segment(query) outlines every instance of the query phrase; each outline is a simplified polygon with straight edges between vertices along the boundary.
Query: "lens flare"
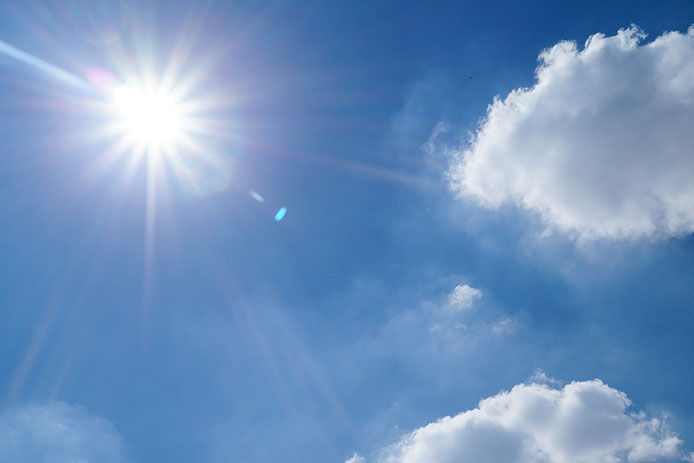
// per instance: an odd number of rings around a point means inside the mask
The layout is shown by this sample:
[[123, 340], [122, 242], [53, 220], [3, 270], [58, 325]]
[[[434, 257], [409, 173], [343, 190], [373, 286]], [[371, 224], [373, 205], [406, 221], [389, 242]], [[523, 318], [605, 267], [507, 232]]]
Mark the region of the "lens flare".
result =
[[277, 212], [274, 218], [276, 222], [280, 222], [285, 216], [287, 211], [287, 208], [285, 207], [281, 207]]

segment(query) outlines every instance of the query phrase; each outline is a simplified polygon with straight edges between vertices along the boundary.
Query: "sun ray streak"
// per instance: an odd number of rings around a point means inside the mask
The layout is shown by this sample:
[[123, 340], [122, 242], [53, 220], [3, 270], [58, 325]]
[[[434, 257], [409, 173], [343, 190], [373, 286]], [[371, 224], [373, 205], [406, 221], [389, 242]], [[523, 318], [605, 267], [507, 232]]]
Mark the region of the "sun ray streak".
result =
[[153, 277], [154, 239], [155, 229], [156, 198], [157, 166], [158, 160], [155, 155], [150, 155], [147, 159], [146, 201], [145, 212], [145, 235], [143, 293], [143, 332], [146, 332], [151, 304]]
[[88, 92], [93, 92], [96, 90], [85, 81], [70, 73], [37, 57], [15, 47], [1, 40], [0, 41], [0, 53], [1, 53], [36, 69], [53, 78], [63, 83]]
[[57, 303], [49, 303], [37, 324], [30, 342], [22, 359], [14, 375], [10, 385], [7, 401], [12, 402], [20, 395], [25, 382], [31, 373], [37, 360], [43, 349], [52, 327], [57, 317], [59, 306]]

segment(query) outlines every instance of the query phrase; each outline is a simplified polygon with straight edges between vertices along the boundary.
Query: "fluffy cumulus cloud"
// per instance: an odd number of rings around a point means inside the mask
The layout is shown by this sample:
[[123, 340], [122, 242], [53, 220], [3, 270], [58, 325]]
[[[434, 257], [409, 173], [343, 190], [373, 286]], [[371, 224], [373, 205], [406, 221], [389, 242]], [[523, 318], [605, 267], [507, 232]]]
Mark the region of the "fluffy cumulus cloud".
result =
[[126, 461], [121, 439], [110, 423], [102, 418], [91, 416], [81, 409], [60, 403], [47, 406], [37, 406], [9, 409], [0, 414], [0, 461], [18, 463], [85, 463], [89, 462], [110, 463], [122, 463]]
[[471, 287], [466, 284], [455, 286], [455, 289], [448, 295], [448, 308], [453, 311], [462, 311], [471, 308], [476, 300], [482, 297], [482, 292], [478, 289]]
[[398, 443], [388, 448], [376, 461], [384, 463], [456, 463], [463, 462], [486, 463], [619, 463], [692, 461], [681, 453], [681, 441], [669, 431], [664, 422], [641, 413], [629, 412], [630, 402], [625, 394], [608, 386], [599, 380], [570, 383], [562, 388], [554, 388], [546, 384], [521, 384], [512, 389], [481, 401], [478, 408], [445, 418], [415, 430]]
[[563, 230], [581, 239], [610, 238], [668, 237], [694, 232], [694, 88], [694, 26], [686, 33], [668, 32], [645, 44], [645, 34], [635, 27], [621, 30], [614, 36], [592, 35], [581, 50], [574, 42], [561, 42], [542, 52], [534, 86], [515, 90], [502, 99], [496, 99], [469, 144], [456, 153], [449, 173], [452, 187], [460, 196], [475, 198], [486, 207], [497, 208], [504, 204], [516, 204], [539, 214], [552, 229]]

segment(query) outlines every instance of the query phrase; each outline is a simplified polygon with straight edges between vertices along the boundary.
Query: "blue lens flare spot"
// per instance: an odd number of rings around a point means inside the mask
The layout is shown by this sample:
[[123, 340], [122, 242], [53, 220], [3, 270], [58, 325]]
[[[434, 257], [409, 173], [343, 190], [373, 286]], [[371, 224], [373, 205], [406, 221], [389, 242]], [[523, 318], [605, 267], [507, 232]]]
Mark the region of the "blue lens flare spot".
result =
[[284, 217], [286, 215], [287, 209], [286, 207], [281, 207], [277, 212], [274, 218], [277, 222], [281, 221]]

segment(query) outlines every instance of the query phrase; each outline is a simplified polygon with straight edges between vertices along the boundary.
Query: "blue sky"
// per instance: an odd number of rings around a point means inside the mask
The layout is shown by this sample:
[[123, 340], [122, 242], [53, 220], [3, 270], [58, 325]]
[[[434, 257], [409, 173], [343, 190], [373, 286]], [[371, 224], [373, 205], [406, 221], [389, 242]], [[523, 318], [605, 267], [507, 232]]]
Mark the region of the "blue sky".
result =
[[[0, 2], [0, 330], [0, 461], [65, 462], [433, 462], [472, 461], [492, 463], [690, 461], [694, 445], [694, 306], [694, 192], [691, 124], [694, 116], [694, 4], [689, 2], [371, 2], [150, 2], [76, 0], [72, 2]], [[112, 98], [119, 87], [137, 91], [144, 80], [178, 97], [177, 106], [155, 113], [137, 105], [135, 134]], [[142, 141], [140, 128], [184, 107], [178, 138]]]

